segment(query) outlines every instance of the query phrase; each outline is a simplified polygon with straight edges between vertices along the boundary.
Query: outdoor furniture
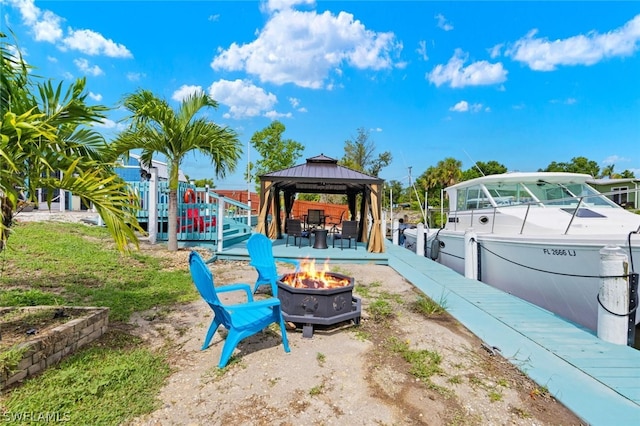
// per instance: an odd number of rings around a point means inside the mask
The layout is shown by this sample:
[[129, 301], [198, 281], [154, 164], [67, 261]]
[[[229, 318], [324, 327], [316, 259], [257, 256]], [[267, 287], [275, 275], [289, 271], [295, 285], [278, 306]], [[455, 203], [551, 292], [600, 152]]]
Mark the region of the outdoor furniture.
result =
[[343, 242], [345, 239], [348, 240], [349, 248], [351, 248], [351, 239], [353, 239], [355, 248], [357, 251], [358, 225], [358, 221], [342, 221], [342, 227], [341, 232], [334, 234], [333, 239], [333, 246], [335, 249], [335, 240], [340, 238], [340, 248], [343, 249]]
[[[279, 299], [274, 297], [254, 302], [249, 284], [240, 283], [228, 285], [216, 288], [211, 271], [197, 252], [191, 251], [189, 258], [190, 271], [193, 281], [201, 296], [209, 305], [214, 312], [214, 317], [205, 338], [202, 348], [203, 351], [208, 347], [216, 330], [222, 324], [228, 331], [218, 365], [219, 368], [225, 368], [234, 350], [240, 341], [257, 333], [273, 323], [279, 324], [285, 352], [290, 352]], [[217, 294], [232, 291], [245, 291], [247, 299], [246, 303], [227, 305], [222, 303]]]
[[329, 222], [327, 222], [327, 225], [330, 226], [329, 232], [330, 234], [334, 234], [338, 233], [339, 225], [341, 225], [345, 213], [344, 209], [340, 214], [339, 218], [335, 221], [331, 220], [331, 217]]
[[309, 209], [304, 217], [305, 221], [305, 229], [311, 231], [321, 227], [324, 229], [325, 225], [325, 217], [324, 210], [314, 209]]
[[309, 231], [303, 231], [301, 221], [298, 219], [286, 219], [285, 226], [285, 231], [287, 236], [286, 241], [286, 246], [288, 246], [289, 239], [290, 235], [294, 237], [294, 245], [298, 245], [301, 249], [301, 242], [303, 237], [309, 238], [309, 247], [311, 243]]
[[263, 234], [255, 233], [247, 240], [247, 247], [250, 258], [249, 265], [255, 268], [258, 275], [253, 292], [255, 294], [260, 286], [270, 284], [273, 297], [277, 296], [277, 282], [279, 278], [276, 265], [276, 261], [284, 262], [294, 265], [298, 272], [300, 264], [297, 260], [274, 258], [273, 253], [273, 248], [271, 240]]
[[313, 248], [316, 249], [326, 249], [328, 248], [327, 243], [327, 238], [328, 230], [324, 229], [316, 229], [314, 232], [315, 237], [314, 242]]

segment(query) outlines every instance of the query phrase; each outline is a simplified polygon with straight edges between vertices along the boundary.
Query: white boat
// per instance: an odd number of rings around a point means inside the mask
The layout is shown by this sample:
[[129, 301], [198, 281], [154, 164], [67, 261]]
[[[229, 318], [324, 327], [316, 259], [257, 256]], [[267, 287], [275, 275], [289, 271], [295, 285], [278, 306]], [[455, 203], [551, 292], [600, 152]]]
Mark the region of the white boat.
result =
[[[627, 256], [630, 263], [629, 272], [640, 272], [640, 216], [622, 208], [587, 184], [592, 177], [584, 174], [537, 172], [533, 173], [510, 173], [486, 176], [456, 184], [446, 189], [450, 207], [445, 226], [441, 229], [425, 229], [425, 256], [437, 261], [461, 274], [465, 274], [465, 232], [475, 232], [476, 252], [468, 252], [477, 257], [477, 264], [467, 264], [467, 269], [476, 268], [471, 276], [546, 309], [596, 332], [598, 312], [598, 295], [602, 282], [600, 270], [600, 250], [607, 246], [618, 246]], [[404, 230], [407, 247], [416, 243], [417, 229]], [[640, 322], [640, 313], [636, 318], [636, 323]]]

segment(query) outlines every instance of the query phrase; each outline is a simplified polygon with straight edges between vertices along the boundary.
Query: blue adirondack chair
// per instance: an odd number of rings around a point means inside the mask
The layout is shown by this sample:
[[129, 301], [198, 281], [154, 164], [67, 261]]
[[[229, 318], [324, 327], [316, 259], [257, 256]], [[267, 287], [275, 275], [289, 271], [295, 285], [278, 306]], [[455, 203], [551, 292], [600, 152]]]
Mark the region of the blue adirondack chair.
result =
[[270, 239], [263, 234], [259, 233], [255, 233], [247, 240], [247, 247], [250, 258], [250, 265], [254, 267], [258, 274], [254, 289], [254, 294], [260, 286], [270, 284], [273, 296], [277, 298], [277, 281], [279, 278], [277, 271], [276, 261], [288, 263], [296, 267], [296, 272], [299, 271], [299, 262], [296, 260], [280, 258], [274, 258], [272, 243]]
[[[229, 331], [224, 344], [218, 365], [219, 369], [225, 367], [239, 342], [245, 338], [260, 332], [272, 323], [279, 324], [281, 330], [282, 342], [286, 353], [290, 351], [279, 300], [275, 297], [258, 301], [254, 301], [252, 292], [249, 284], [239, 283], [219, 287], [215, 287], [212, 273], [198, 253], [192, 250], [189, 257], [190, 272], [194, 283], [200, 294], [214, 312], [214, 317], [205, 338], [202, 348], [203, 351], [208, 347], [216, 330], [221, 324]], [[217, 294], [231, 291], [245, 291], [248, 302], [230, 305], [223, 304]]]

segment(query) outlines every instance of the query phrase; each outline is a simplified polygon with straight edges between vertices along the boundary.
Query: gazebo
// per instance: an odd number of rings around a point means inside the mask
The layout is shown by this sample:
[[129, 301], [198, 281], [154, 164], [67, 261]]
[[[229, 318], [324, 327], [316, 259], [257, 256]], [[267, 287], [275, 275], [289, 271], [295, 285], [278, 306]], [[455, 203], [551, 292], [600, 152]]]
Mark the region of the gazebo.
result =
[[[359, 213], [359, 241], [368, 243], [368, 252], [379, 253], [385, 252], [381, 226], [382, 216], [382, 200], [383, 180], [339, 165], [337, 160], [321, 154], [307, 159], [306, 163], [259, 176], [260, 180], [260, 204], [256, 231], [265, 234], [271, 239], [282, 238], [281, 208], [280, 197], [284, 195], [285, 218], [290, 216], [296, 193], [305, 193], [346, 194], [349, 208], [350, 220], [355, 220], [357, 213], [356, 199], [358, 195], [363, 195]], [[271, 222], [267, 222], [271, 212]]]

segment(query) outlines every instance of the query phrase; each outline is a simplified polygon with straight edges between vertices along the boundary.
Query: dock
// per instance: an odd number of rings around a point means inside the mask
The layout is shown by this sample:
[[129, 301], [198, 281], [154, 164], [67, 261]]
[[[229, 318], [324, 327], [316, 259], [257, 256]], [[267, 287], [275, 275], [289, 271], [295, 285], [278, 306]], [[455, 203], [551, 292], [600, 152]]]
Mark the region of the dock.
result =
[[[615, 345], [601, 340], [588, 329], [567, 321], [544, 309], [478, 281], [466, 278], [448, 268], [387, 241], [384, 253], [368, 253], [364, 244], [359, 243], [357, 250], [333, 248], [331, 242], [328, 249], [313, 249], [303, 240], [302, 247], [286, 245], [284, 239], [274, 241], [274, 256], [279, 258], [298, 259], [309, 258], [321, 263], [328, 259], [333, 263], [370, 263], [388, 265], [418, 289], [435, 301], [446, 300], [447, 311], [488, 346], [499, 348], [501, 355], [512, 363], [539, 385], [544, 387], [559, 401], [589, 425], [636, 426], [640, 424], [640, 351], [629, 346]], [[248, 260], [245, 242], [233, 246], [216, 255], [217, 259], [236, 260]]]

